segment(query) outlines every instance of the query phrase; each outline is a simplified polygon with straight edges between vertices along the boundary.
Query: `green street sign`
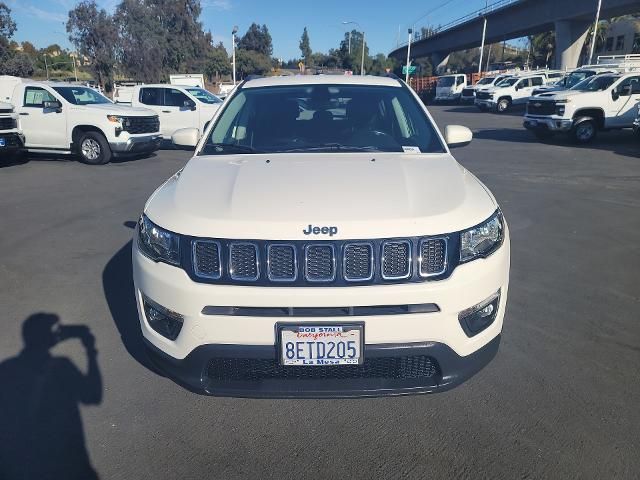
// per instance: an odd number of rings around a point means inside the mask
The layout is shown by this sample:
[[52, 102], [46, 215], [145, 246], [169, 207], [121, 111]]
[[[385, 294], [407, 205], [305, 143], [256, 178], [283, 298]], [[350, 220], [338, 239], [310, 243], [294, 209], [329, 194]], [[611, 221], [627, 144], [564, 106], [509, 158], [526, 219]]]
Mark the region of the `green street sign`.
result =
[[[413, 65], [412, 65], [410, 66], [409, 67], [409, 74], [413, 74], [416, 72], [417, 66]], [[407, 69], [406, 65], [402, 67], [402, 73], [405, 74], [407, 73]]]

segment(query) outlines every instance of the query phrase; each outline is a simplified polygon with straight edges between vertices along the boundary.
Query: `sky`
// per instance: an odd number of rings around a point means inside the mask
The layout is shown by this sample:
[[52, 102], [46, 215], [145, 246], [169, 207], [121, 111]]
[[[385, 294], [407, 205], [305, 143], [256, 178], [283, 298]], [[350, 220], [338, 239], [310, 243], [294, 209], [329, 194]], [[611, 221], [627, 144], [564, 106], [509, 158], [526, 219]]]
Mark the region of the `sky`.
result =
[[[325, 52], [332, 48], [337, 48], [346, 30], [352, 28], [364, 31], [370, 54], [382, 53], [387, 54], [395, 47], [398, 40], [407, 41], [407, 28], [415, 23], [417, 27], [429, 24], [433, 25], [444, 24], [485, 6], [485, 0], [404, 0], [397, 2], [386, 0], [326, 0], [322, 1], [296, 0], [202, 0], [203, 12], [200, 18], [206, 30], [210, 30], [215, 41], [222, 41], [229, 51], [231, 43], [231, 32], [234, 25], [238, 26], [239, 34], [243, 34], [252, 22], [267, 25], [272, 36], [274, 57], [286, 60], [300, 57], [299, 42], [303, 29], [307, 26], [313, 51]], [[0, 0], [8, 4], [18, 27], [13, 39], [19, 42], [27, 40], [40, 48], [56, 43], [65, 48], [71, 48], [64, 26], [68, 11], [76, 4], [77, 0]], [[113, 13], [118, 0], [97, 0], [98, 5]], [[359, 26], [341, 24], [346, 21], [357, 22]]]

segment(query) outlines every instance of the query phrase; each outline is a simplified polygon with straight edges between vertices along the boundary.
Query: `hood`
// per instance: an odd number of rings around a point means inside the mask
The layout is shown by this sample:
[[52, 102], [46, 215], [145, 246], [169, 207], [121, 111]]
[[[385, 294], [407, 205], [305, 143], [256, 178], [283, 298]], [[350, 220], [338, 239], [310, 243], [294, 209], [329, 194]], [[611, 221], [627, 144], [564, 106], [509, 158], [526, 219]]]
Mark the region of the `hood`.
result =
[[457, 163], [450, 154], [342, 153], [293, 153], [276, 155], [240, 155], [195, 157], [179, 172], [156, 191], [144, 210], [151, 220], [160, 226], [179, 233], [205, 237], [248, 239], [319, 240], [326, 239], [326, 235], [306, 236], [301, 232], [310, 226], [337, 226], [336, 239], [361, 239], [450, 233], [470, 227], [488, 218], [496, 208], [495, 201], [477, 179]]
[[147, 108], [133, 107], [121, 104], [110, 103], [106, 104], [80, 105], [71, 105], [71, 109], [78, 111], [101, 111], [108, 115], [137, 116], [153, 116], [157, 115], [155, 112]]
[[554, 100], [568, 99], [577, 95], [586, 95], [594, 93], [600, 93], [598, 92], [587, 92], [572, 90], [561, 90], [559, 91], [549, 92], [538, 95], [538, 97]]

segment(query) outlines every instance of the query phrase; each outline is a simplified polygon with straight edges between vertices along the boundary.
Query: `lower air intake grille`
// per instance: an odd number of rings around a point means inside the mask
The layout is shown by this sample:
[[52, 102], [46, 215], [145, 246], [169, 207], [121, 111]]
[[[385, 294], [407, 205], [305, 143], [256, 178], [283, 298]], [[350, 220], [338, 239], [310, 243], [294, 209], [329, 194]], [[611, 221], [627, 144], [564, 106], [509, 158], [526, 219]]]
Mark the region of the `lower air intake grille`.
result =
[[383, 243], [383, 248], [382, 275], [384, 279], [399, 279], [406, 278], [410, 275], [411, 267], [411, 246], [410, 242], [402, 240], [403, 241], [391, 241]]
[[335, 254], [333, 245], [310, 245], [306, 248], [305, 269], [305, 277], [308, 281], [315, 282], [326, 282], [334, 280], [335, 276]]
[[226, 358], [214, 358], [210, 361], [206, 373], [209, 379], [219, 382], [248, 381], [258, 381], [274, 379], [289, 379], [294, 380], [307, 379], [311, 380], [354, 379], [378, 378], [383, 379], [411, 379], [432, 378], [436, 379], [439, 375], [439, 367], [437, 361], [431, 357], [422, 355], [409, 356], [369, 358], [361, 365], [324, 366], [320, 367], [308, 366], [282, 366], [274, 359]]
[[420, 248], [420, 275], [424, 277], [427, 276], [438, 275], [444, 272], [446, 268], [446, 239], [429, 239], [421, 241]]
[[254, 281], [259, 277], [257, 249], [256, 245], [249, 243], [232, 243], [230, 246], [229, 261], [229, 270], [231, 278], [235, 280]]

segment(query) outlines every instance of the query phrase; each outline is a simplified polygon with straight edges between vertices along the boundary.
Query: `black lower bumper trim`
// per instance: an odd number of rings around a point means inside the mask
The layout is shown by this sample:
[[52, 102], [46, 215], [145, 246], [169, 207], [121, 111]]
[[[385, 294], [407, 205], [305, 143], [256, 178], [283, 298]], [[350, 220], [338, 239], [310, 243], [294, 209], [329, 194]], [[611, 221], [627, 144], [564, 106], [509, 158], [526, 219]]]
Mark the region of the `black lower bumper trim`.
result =
[[[277, 364], [275, 346], [227, 345], [205, 345], [195, 348], [184, 360], [176, 360], [146, 341], [150, 358], [156, 366], [179, 384], [196, 393], [218, 396], [241, 397], [290, 398], [320, 398], [365, 397], [430, 393], [445, 391], [455, 387], [473, 376], [494, 358], [498, 350], [501, 338], [500, 334], [486, 345], [470, 355], [461, 357], [445, 344], [434, 342], [403, 344], [366, 345], [364, 351], [365, 365], [359, 370], [342, 370], [336, 366], [332, 372], [328, 370], [314, 372], [305, 370], [303, 375], [298, 369], [324, 369], [328, 367], [283, 367]], [[223, 367], [232, 368], [234, 373], [227, 376]]]

